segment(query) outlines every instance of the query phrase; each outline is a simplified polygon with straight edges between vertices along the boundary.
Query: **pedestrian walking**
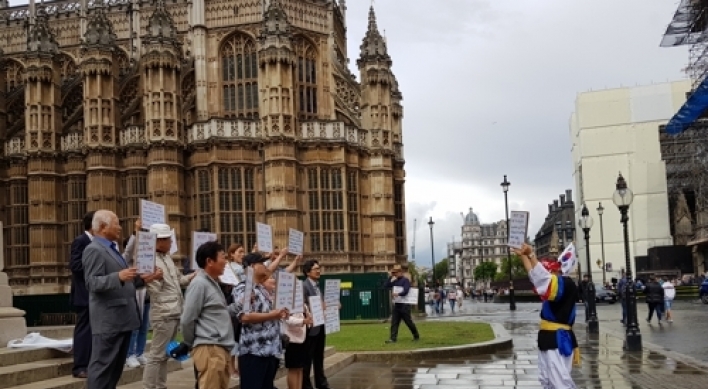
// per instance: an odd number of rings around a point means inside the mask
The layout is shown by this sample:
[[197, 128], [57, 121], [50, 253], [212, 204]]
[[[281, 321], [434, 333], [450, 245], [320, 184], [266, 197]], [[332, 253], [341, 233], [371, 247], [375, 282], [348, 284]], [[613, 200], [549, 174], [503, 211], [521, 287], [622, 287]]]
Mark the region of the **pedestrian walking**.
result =
[[676, 295], [676, 291], [674, 286], [670, 281], [666, 281], [661, 285], [664, 290], [664, 301], [665, 317], [668, 322], [671, 323], [673, 322], [673, 318], [671, 309], [672, 307], [672, 303]]
[[[395, 303], [393, 311], [390, 333], [390, 337], [385, 343], [397, 343], [398, 329], [402, 319], [411, 332], [415, 341], [419, 341], [419, 334], [411, 316], [411, 305], [400, 301]], [[400, 298], [407, 296], [411, 288], [409, 280], [403, 276], [401, 265], [394, 265], [391, 273], [391, 277], [384, 286], [388, 289], [393, 289], [393, 293], [394, 301]]]
[[647, 322], [651, 322], [654, 312], [656, 312], [658, 323], [661, 324], [662, 316], [662, 310], [664, 303], [664, 290], [661, 285], [657, 282], [656, 277], [652, 275], [644, 289], [644, 292], [646, 296], [646, 301], [648, 308], [648, 313]]
[[455, 312], [455, 308], [457, 304], [457, 294], [455, 290], [452, 290], [447, 293], [449, 305], [450, 305], [451, 313], [454, 314]]

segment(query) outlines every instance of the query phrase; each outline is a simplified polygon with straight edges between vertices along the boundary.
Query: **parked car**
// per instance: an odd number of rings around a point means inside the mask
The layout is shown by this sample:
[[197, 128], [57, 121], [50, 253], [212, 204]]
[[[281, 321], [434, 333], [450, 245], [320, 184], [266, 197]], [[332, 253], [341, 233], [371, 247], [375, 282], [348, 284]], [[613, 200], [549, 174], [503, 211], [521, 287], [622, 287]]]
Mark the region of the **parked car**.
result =
[[701, 300], [704, 304], [708, 304], [708, 279], [707, 279], [702, 282], [702, 283], [699, 290], [699, 295]]
[[599, 284], [595, 284], [596, 291], [595, 295], [597, 303], [602, 302], [607, 302], [613, 305], [618, 299], [616, 292], [606, 288]]

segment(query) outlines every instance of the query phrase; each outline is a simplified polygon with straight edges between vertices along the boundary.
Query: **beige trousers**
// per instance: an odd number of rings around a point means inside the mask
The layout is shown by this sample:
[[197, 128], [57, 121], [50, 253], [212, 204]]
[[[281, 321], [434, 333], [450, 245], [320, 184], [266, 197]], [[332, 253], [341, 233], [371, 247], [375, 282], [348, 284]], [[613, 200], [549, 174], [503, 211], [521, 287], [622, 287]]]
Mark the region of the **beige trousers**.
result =
[[198, 378], [199, 388], [212, 389], [228, 389], [230, 377], [228, 370], [228, 366], [230, 363], [230, 353], [223, 347], [216, 345], [200, 345], [193, 348], [192, 353], [192, 357], [194, 361], [194, 365], [198, 372]]
[[169, 342], [175, 338], [179, 325], [179, 319], [174, 319], [170, 320], [157, 320], [152, 322], [152, 340], [149, 351], [147, 354], [147, 362], [143, 374], [143, 387], [146, 389], [166, 389], [167, 371], [167, 363], [169, 359], [166, 353], [166, 349]]

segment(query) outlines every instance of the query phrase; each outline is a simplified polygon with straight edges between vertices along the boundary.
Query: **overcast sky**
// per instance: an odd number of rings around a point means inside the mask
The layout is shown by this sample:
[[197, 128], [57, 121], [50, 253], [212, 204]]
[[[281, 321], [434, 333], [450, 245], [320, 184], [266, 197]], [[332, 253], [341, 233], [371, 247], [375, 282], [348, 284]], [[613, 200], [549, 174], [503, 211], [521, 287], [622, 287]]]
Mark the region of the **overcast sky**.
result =
[[[512, 185], [509, 193], [510, 209], [531, 211], [529, 235], [534, 236], [547, 214], [547, 204], [567, 189], [574, 189], [568, 125], [577, 92], [625, 86], [644, 85], [683, 78], [681, 70], [689, 59], [686, 48], [659, 48], [660, 39], [676, 8], [679, 0], [375, 0], [375, 7], [379, 28], [386, 35], [395, 73], [404, 97], [404, 136], [407, 180], [406, 191], [409, 248], [416, 239], [415, 258], [420, 265], [430, 265], [429, 217], [433, 216], [436, 261], [446, 255], [445, 243], [460, 238], [461, 213], [472, 207], [484, 223], [504, 219], [504, 202], [500, 183], [506, 173]], [[347, 0], [348, 48], [352, 71], [358, 75], [356, 61], [367, 24], [370, 0]], [[12, 0], [13, 5], [28, 1]], [[414, 219], [419, 221], [414, 232]]]

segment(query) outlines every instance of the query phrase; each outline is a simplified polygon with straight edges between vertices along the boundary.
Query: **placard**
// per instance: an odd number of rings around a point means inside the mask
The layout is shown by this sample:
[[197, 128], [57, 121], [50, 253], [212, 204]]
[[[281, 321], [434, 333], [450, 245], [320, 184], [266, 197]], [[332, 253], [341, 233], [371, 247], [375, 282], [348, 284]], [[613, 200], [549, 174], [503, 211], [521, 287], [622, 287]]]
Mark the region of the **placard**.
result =
[[233, 285], [238, 285], [240, 283], [237, 276], [232, 268], [228, 263], [224, 270], [224, 272], [219, 278], [221, 282], [226, 284]]
[[292, 313], [296, 290], [296, 279], [295, 275], [284, 271], [279, 271], [276, 276], [275, 306], [275, 309], [287, 308]]
[[340, 300], [340, 279], [329, 279], [325, 281], [325, 292], [324, 296], [325, 306], [327, 308], [334, 306], [338, 308]]
[[320, 296], [310, 296], [308, 300], [309, 300], [310, 313], [311, 313], [313, 320], [313, 326], [320, 326], [325, 324], [325, 318], [324, 313]]
[[156, 265], [155, 264], [156, 244], [157, 234], [143, 231], [138, 231], [136, 236], [137, 242], [137, 248], [135, 256], [135, 262], [138, 274], [154, 274]]
[[526, 241], [529, 217], [529, 213], [524, 211], [511, 211], [509, 222], [509, 229], [508, 246], [514, 248], [520, 249]]
[[148, 200], [140, 199], [140, 215], [142, 224], [142, 228], [148, 229], [154, 224], [166, 224], [166, 215], [165, 206]]
[[[406, 296], [399, 296], [394, 299], [394, 303], [397, 303], [413, 305], [417, 305], [418, 303], [419, 289], [412, 287], [410, 287], [408, 292]], [[400, 293], [403, 291], [403, 287], [399, 286], [394, 286], [392, 290], [393, 293]]]
[[289, 229], [288, 252], [297, 255], [303, 255], [304, 247], [304, 232], [291, 228]]
[[328, 334], [335, 333], [340, 331], [340, 322], [339, 311], [338, 307], [334, 306], [328, 306], [325, 312], [325, 333]]
[[303, 282], [297, 278], [295, 281], [295, 290], [293, 308], [290, 312], [294, 314], [297, 313], [304, 313], [304, 299]]
[[198, 232], [194, 231], [192, 238], [192, 256], [191, 261], [192, 265], [192, 270], [199, 269], [196, 260], [196, 254], [199, 247], [205, 243], [211, 241], [217, 241], [217, 234], [213, 233], [205, 232]]
[[171, 242], [170, 255], [174, 255], [177, 251], [178, 253], [178, 248], [176, 236], [173, 228], [172, 231]]
[[258, 251], [266, 253], [273, 253], [272, 232], [272, 228], [270, 225], [256, 222]]
[[245, 313], [249, 313], [251, 310], [251, 302], [253, 294], [254, 286], [254, 277], [253, 268], [249, 266], [245, 270], [245, 275], [246, 279], [245, 281], [244, 296], [243, 307], [242, 311]]

